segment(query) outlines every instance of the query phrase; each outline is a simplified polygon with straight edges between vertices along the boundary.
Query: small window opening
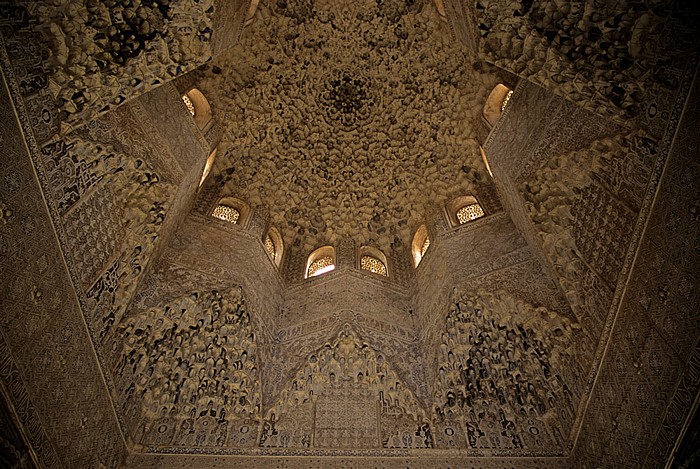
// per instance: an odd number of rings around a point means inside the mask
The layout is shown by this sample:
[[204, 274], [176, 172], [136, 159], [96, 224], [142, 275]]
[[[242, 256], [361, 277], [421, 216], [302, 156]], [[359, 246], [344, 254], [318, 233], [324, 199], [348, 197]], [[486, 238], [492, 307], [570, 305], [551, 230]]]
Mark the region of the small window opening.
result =
[[428, 249], [430, 245], [430, 239], [426, 237], [421, 247], [420, 254], [421, 252], [421, 256], [424, 256]]
[[219, 219], [233, 224], [242, 225], [246, 225], [250, 210], [249, 205], [240, 199], [231, 196], [221, 198], [211, 213], [212, 216]]
[[276, 251], [274, 243], [268, 233], [266, 237], [265, 242], [265, 247], [270, 256], [273, 258], [275, 257]]
[[282, 238], [279, 232], [275, 227], [271, 227], [268, 232], [265, 238], [264, 243], [265, 248], [268, 253], [276, 266], [280, 266], [283, 252], [283, 247]]
[[493, 173], [490, 166], [486, 153], [483, 147], [479, 146], [482, 158], [482, 160], [490, 176], [493, 178]]
[[200, 130], [204, 133], [208, 131], [212, 124], [212, 112], [211, 107], [208, 101], [201, 91], [195, 88], [191, 88], [186, 94], [181, 97], [184, 104]]
[[318, 276], [329, 272], [335, 269], [335, 252], [333, 246], [325, 246], [315, 250], [309, 256], [307, 262], [306, 277]]
[[363, 246], [360, 250], [360, 269], [384, 276], [388, 276], [388, 271], [386, 257], [380, 250], [369, 246]]
[[414, 264], [415, 267], [417, 267], [428, 250], [430, 245], [430, 241], [427, 229], [425, 225], [421, 225], [417, 230], [414, 235], [411, 248]]
[[510, 101], [512, 96], [513, 92], [510, 88], [503, 84], [497, 84], [490, 93], [485, 103], [483, 111], [483, 116], [490, 127], [494, 126]]
[[504, 111], [510, 100], [512, 96], [514, 91], [510, 89], [504, 98], [503, 101], [501, 105], [501, 111]]
[[460, 225], [476, 219], [484, 216], [483, 208], [477, 203], [473, 203], [464, 206], [458, 210], [457, 209], [456, 215]]
[[222, 204], [217, 205], [212, 213], [212, 216], [228, 222], [233, 224], [237, 224], [240, 218], [240, 212], [236, 209], [230, 206]]
[[200, 188], [210, 173], [214, 163], [215, 159], [216, 159], [217, 149], [215, 148], [208, 157], [199, 183]]
[[190, 113], [193, 118], [196, 114], [196, 109], [192, 101], [188, 95], [184, 95], [181, 97], [186, 107]]
[[363, 256], [361, 259], [361, 269], [365, 270], [385, 276], [387, 275], [386, 267], [382, 261], [372, 256]]
[[474, 196], [462, 196], [454, 199], [446, 206], [446, 211], [452, 226], [459, 226], [482, 217], [486, 214], [483, 209]]

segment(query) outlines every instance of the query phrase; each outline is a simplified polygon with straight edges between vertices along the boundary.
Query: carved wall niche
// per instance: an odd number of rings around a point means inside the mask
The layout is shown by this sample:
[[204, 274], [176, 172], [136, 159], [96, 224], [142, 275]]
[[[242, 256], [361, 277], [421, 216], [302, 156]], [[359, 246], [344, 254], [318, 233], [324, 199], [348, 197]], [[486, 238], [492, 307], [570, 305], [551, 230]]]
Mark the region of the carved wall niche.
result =
[[434, 446], [429, 422], [424, 411], [411, 391], [394, 372], [386, 357], [359, 339], [347, 324], [335, 339], [328, 342], [307, 357], [305, 364], [298, 370], [290, 386], [283, 391], [278, 402], [267, 411], [259, 441], [260, 447], [333, 448], [430, 448]]
[[566, 318], [543, 307], [536, 308], [503, 292], [493, 293], [480, 291], [456, 294], [449, 311], [441, 340], [433, 408], [436, 438], [439, 447], [460, 447], [489, 451], [501, 450], [563, 452], [566, 447], [582, 390], [586, 367], [577, 366], [576, 341], [581, 340], [582, 330]]
[[118, 337], [122, 342], [121, 360], [113, 368], [117, 391], [117, 402], [134, 441], [148, 447], [170, 446], [195, 447], [247, 447], [255, 444], [261, 413], [261, 389], [257, 340], [240, 286], [220, 291], [195, 292], [144, 312], [129, 315], [118, 327]]

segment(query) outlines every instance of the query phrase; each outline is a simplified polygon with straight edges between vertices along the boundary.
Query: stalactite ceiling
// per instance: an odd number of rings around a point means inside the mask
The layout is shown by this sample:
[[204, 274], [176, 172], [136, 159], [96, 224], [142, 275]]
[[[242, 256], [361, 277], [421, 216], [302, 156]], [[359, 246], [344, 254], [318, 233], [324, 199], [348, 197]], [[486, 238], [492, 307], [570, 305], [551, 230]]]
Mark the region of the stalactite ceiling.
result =
[[255, 204], [269, 204], [274, 225], [280, 227], [284, 240], [301, 239], [307, 249], [347, 236], [385, 248], [398, 237], [407, 242], [411, 223], [419, 221], [432, 203], [445, 203], [450, 197], [473, 193], [488, 180], [475, 139], [485, 98], [498, 80], [491, 74], [475, 71], [474, 60], [450, 38], [449, 26], [431, 2], [380, 1], [298, 1], [261, 3], [255, 21], [244, 34], [241, 45], [214, 61], [199, 84], [225, 127], [218, 166], [221, 195], [237, 195]]

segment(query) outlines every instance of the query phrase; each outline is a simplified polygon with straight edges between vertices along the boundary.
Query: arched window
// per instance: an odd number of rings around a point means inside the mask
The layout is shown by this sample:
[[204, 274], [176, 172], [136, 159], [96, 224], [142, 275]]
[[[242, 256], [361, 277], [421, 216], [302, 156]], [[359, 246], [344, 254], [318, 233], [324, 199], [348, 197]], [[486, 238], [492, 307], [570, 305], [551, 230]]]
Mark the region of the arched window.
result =
[[186, 94], [182, 96], [182, 100], [185, 106], [193, 117], [197, 125], [202, 132], [206, 132], [212, 124], [212, 112], [208, 101], [204, 95], [197, 88], [191, 88]]
[[281, 236], [277, 229], [271, 226], [265, 238], [264, 244], [266, 250], [275, 264], [275, 265], [279, 267], [282, 258], [283, 250], [283, 245]]
[[475, 197], [471, 196], [462, 196], [454, 199], [446, 207], [452, 226], [456, 226], [464, 224], [482, 217], [486, 214], [485, 213]]
[[363, 246], [360, 250], [360, 269], [384, 276], [388, 276], [387, 262], [384, 254], [380, 250], [367, 246]]
[[513, 93], [513, 90], [503, 84], [497, 84], [491, 92], [486, 101], [482, 115], [491, 128], [496, 124], [503, 111], [506, 107]]
[[412, 254], [414, 262], [414, 266], [417, 267], [426, 253], [430, 245], [430, 241], [427, 229], [425, 225], [421, 225], [416, 232], [413, 238], [412, 245]]
[[316, 276], [329, 272], [335, 269], [335, 252], [333, 246], [324, 246], [317, 249], [310, 254], [307, 261], [306, 273], [305, 278]]
[[249, 206], [239, 199], [231, 197], [225, 197], [220, 200], [213, 210], [211, 214], [214, 217], [233, 224], [238, 224], [240, 225], [244, 223], [249, 213]]
[[210, 174], [213, 164], [215, 160], [218, 148], [215, 148], [210, 154], [206, 162], [201, 179], [200, 178], [199, 186], [201, 187], [204, 182], [209, 174]]

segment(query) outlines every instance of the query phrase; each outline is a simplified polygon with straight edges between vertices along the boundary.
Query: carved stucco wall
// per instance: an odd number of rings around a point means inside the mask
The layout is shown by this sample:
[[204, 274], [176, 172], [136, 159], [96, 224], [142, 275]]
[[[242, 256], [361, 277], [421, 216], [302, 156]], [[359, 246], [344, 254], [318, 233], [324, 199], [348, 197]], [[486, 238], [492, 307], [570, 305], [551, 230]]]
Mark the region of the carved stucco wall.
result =
[[[206, 216], [192, 215], [184, 221], [150, 275], [145, 279], [132, 301], [130, 314], [135, 314], [176, 298], [183, 297], [194, 291], [224, 290], [240, 285], [244, 288], [247, 310], [257, 336], [261, 363], [271, 363], [270, 355], [276, 318], [282, 303], [282, 284], [275, 267], [263, 246], [260, 233], [255, 234], [246, 228]], [[269, 401], [273, 388], [280, 384], [271, 378], [272, 366], [261, 367], [263, 401]]]
[[438, 357], [438, 370], [434, 390], [433, 415], [436, 420], [435, 434], [438, 446], [477, 449], [486, 454], [496, 451], [505, 455], [508, 450], [546, 453], [563, 456], [581, 395], [587, 368], [576, 366], [579, 353], [577, 343], [584, 339], [580, 327], [564, 317], [543, 307], [536, 308], [506, 293], [471, 292], [455, 293], [441, 336]]
[[[15, 132], [18, 138], [23, 135], [31, 152], [51, 219], [40, 224], [31, 223], [32, 230], [55, 228], [70, 280], [63, 287], [37, 284], [32, 294], [37, 305], [45, 300], [67, 312], [55, 315], [57, 321], [65, 320], [64, 315], [80, 311], [86, 322], [78, 326], [90, 334], [79, 338], [74, 327], [67, 323], [64, 341], [82, 340], [80, 353], [92, 358], [96, 352], [102, 368], [112, 351], [100, 346], [124, 312], [151, 258], [162, 243], [163, 236], [173, 230], [190, 207], [209, 147], [185, 109], [176, 90], [167, 86], [84, 126], [62, 139], [56, 138], [58, 120], [51, 102], [47, 101], [48, 88], [23, 86], [28, 76], [38, 73], [33, 67], [40, 67], [41, 46], [20, 16], [9, 14], [2, 24], [9, 56], [3, 56], [2, 68], [9, 81], [15, 104], [23, 125], [23, 132]], [[103, 458], [106, 465], [114, 466], [122, 455], [118, 447], [124, 443], [118, 426], [96, 431], [90, 421], [96, 417], [105, 427], [115, 423], [103, 413], [113, 414], [111, 402], [98, 399], [100, 392], [87, 386], [71, 386], [66, 378], [53, 377], [45, 382], [70, 385], [71, 392], [61, 392], [50, 386], [44, 390], [72, 400], [71, 405], [55, 405], [68, 412], [76, 406], [84, 406], [82, 417], [60, 419], [62, 423], [73, 425], [64, 443], [72, 445], [84, 431], [95, 435], [93, 439], [83, 441], [82, 446], [61, 453], [65, 464], [90, 457]], [[63, 365], [53, 369], [54, 356], [47, 352], [43, 359], [48, 369], [60, 374], [68, 373], [65, 352], [56, 355]], [[92, 372], [102, 390], [111, 389], [111, 376]], [[8, 342], [8, 353], [24, 355], [13, 342]], [[91, 367], [84, 365], [75, 377], [80, 380]], [[98, 450], [98, 444], [111, 445], [111, 449]], [[89, 406], [84, 401], [92, 394], [96, 396]], [[51, 270], [42, 256], [41, 268]], [[69, 295], [70, 300], [58, 300], [59, 295]], [[7, 206], [4, 212], [8, 216], [14, 211]], [[18, 394], [15, 402], [27, 401]], [[7, 358], [8, 373], [13, 362]], [[57, 399], [43, 396], [47, 403]], [[34, 412], [29, 408], [23, 411], [30, 415]], [[46, 346], [51, 347], [52, 341], [45, 340]], [[31, 239], [31, 232], [23, 235]]]
[[[49, 104], [50, 90], [31, 77], [41, 76], [41, 46], [28, 35], [21, 11], [3, 10], [0, 26], [9, 40], [13, 67], [2, 57], [37, 176], [36, 181], [8, 100], [2, 137], [12, 136], [0, 196], [3, 237], [8, 254], [2, 271], [3, 307], [0, 369], [6, 391], [33, 448], [46, 467], [116, 466], [126, 451], [119, 425], [133, 451], [149, 445], [157, 452], [175, 442], [167, 451], [213, 453], [205, 459], [190, 455], [134, 455], [129, 462], [133, 467], [169, 467], [257, 465], [381, 466], [569, 467], [567, 431], [581, 438], [572, 459], [586, 467], [608, 460], [635, 468], [646, 459], [649, 468], [664, 462], [697, 390], [697, 356], [690, 356], [697, 339], [692, 279], [697, 277], [694, 265], [696, 200], [666, 208], [657, 229], [673, 236], [650, 235], [648, 257], [643, 247], [637, 265], [643, 266], [621, 308], [593, 395], [587, 394], [596, 379], [592, 344], [614, 326], [607, 310], [629, 269], [630, 252], [640, 233], [629, 226], [648, 208], [647, 185], [653, 188], [673, 133], [660, 138], [676, 87], [658, 95], [660, 114], [641, 130], [625, 130], [531, 86], [520, 86], [487, 146], [511, 222], [490, 199], [485, 204], [490, 217], [450, 230], [441, 211], [447, 196], [416, 205], [415, 216], [400, 227], [409, 234], [416, 223], [427, 222], [435, 241], [415, 275], [407, 262], [397, 278], [377, 279], [354, 269], [352, 250], [378, 234], [390, 218], [367, 221], [374, 231], [361, 240], [337, 235], [340, 269], [327, 277], [301, 281], [302, 269], [280, 276], [260, 243], [271, 220], [281, 223], [274, 206], [253, 202], [253, 217], [247, 226], [232, 226], [199, 214], [185, 219], [212, 139], [198, 134], [172, 86], [165, 86], [89, 123], [60, 141], [52, 137], [59, 129], [56, 108]], [[459, 386], [477, 386], [467, 371], [463, 383], [443, 381], [439, 370], [452, 356], [474, 361], [473, 354], [497, 354], [499, 340], [450, 350], [450, 324], [460, 322], [458, 302], [488, 304], [500, 321], [513, 308], [539, 326], [524, 334], [514, 325], [511, 332], [541, 342], [525, 350], [524, 342], [512, 341], [520, 355], [522, 387], [488, 396], [483, 428], [460, 416], [450, 436], [444, 423], [429, 422], [435, 449], [357, 449], [327, 452], [289, 448], [233, 448], [260, 443], [260, 439], [226, 440], [244, 426], [227, 411], [225, 419], [202, 399], [190, 420], [190, 408], [173, 411], [172, 388], [162, 389], [169, 368], [184, 366], [176, 351], [162, 344], [199, 327], [196, 318], [216, 317], [209, 305], [218, 301], [222, 302], [239, 311], [244, 304], [248, 319], [231, 341], [231, 351], [254, 350], [259, 376], [263, 411], [275, 404], [290, 407], [289, 396], [314, 351], [327, 342], [332, 351], [346, 343], [342, 330], [346, 324], [355, 331], [349, 351], [366, 346], [392, 362], [389, 374], [409, 396], [412, 418], [397, 412], [399, 424], [432, 418], [434, 396], [441, 411], [460, 405]], [[459, 147], [466, 181], [434, 183], [450, 196], [470, 191], [493, 196], [493, 187], [470, 140]], [[670, 189], [693, 199], [697, 178], [692, 130], [686, 131]], [[402, 32], [394, 18], [424, 16], [432, 23], [434, 12], [398, 2], [369, 9], [401, 42]], [[305, 5], [289, 3], [275, 21], [290, 22], [293, 30], [318, 19]], [[392, 236], [379, 236], [393, 266], [408, 259], [408, 241], [389, 230]], [[493, 77], [482, 75], [474, 99], [462, 93], [454, 101], [474, 104], [467, 113], [477, 114]], [[164, 329], [153, 314], [184, 307], [186, 321]], [[567, 392], [545, 372], [568, 361]], [[524, 402], [542, 436], [538, 443], [518, 406]], [[159, 431], [176, 432], [173, 423], [196, 432], [164, 442]], [[147, 346], [132, 342], [141, 324], [152, 325]], [[303, 246], [299, 238], [291, 254], [301, 261], [320, 238]], [[212, 180], [200, 202], [214, 200], [223, 178]], [[550, 397], [563, 402], [566, 416], [554, 416], [546, 406]], [[108, 301], [100, 307], [90, 303], [90, 286], [95, 286]], [[482, 323], [478, 332], [500, 338], [496, 323]], [[527, 113], [529, 106], [552, 120], [543, 126]], [[219, 428], [225, 420], [228, 437], [200, 431], [206, 426]], [[491, 359], [473, 370], [480, 378], [491, 373]], [[322, 388], [330, 402], [349, 389]], [[541, 323], [539, 315], [560, 326], [561, 337]], [[200, 376], [190, 382], [216, 401]], [[551, 278], [557, 278], [572, 305], [573, 315]], [[163, 417], [154, 397], [158, 389], [169, 414]], [[468, 453], [439, 448], [450, 445], [448, 435]], [[679, 275], [671, 281], [648, 273], [661, 271]], [[393, 433], [380, 417], [377, 435]], [[352, 426], [340, 420], [332, 432], [350, 431]], [[639, 418], [644, 422], [644, 436], [631, 427]], [[240, 194], [239, 181], [224, 188]], [[149, 259], [162, 254], [159, 264], [149, 267]], [[225, 174], [229, 159], [214, 169]], [[127, 316], [120, 318], [136, 288]], [[139, 393], [149, 397], [143, 403], [132, 397]], [[245, 340], [256, 331], [257, 345]], [[481, 290], [478, 298], [460, 292]], [[646, 415], [647, 407], [658, 409], [658, 415]], [[230, 449], [213, 450], [220, 441]], [[689, 113], [689, 129], [698, 117]], [[404, 445], [403, 429], [396, 445]]]
[[29, 127], [25, 108], [19, 102], [16, 110], [22, 121], [18, 121], [10, 94], [18, 95], [17, 82], [6, 67], [7, 57], [2, 55], [3, 78], [0, 100], [2, 151], [2, 184], [0, 188], [0, 210], [2, 214], [0, 229], [1, 274], [0, 371], [3, 387], [10, 399], [40, 465], [47, 468], [96, 466], [117, 467], [127, 452], [94, 351], [59, 243], [52, 230], [52, 214], [48, 210], [34, 171], [41, 163], [36, 143], [27, 135], [33, 154], [32, 160], [19, 125], [26, 131]]
[[171, 469], [187, 469], [193, 467], [208, 469], [246, 469], [252, 467], [264, 468], [309, 469], [323, 469], [330, 468], [337, 469], [373, 467], [384, 469], [429, 468], [447, 469], [457, 467], [472, 469], [567, 469], [571, 466], [565, 458], [501, 458], [496, 462], [486, 458], [470, 457], [429, 456], [413, 454], [408, 450], [390, 450], [395, 454], [390, 457], [378, 455], [379, 450], [356, 451], [348, 450], [334, 457], [327, 456], [328, 450], [317, 450], [313, 456], [279, 456], [279, 450], [266, 450], [256, 456], [240, 457], [235, 458], [189, 455], [134, 455], [129, 461], [129, 467], [140, 468]]
[[[468, 467], [497, 468], [515, 464], [506, 456], [518, 454], [517, 467], [566, 467], [565, 460], [556, 457], [556, 452], [537, 450], [546, 438], [554, 438], [551, 413], [560, 411], [557, 399], [564, 401], [571, 415], [576, 406], [568, 385], [575, 380], [568, 364], [575, 333], [569, 320], [543, 308], [536, 308], [506, 295], [482, 293], [462, 295], [449, 314], [446, 329], [448, 336], [459, 321], [458, 304], [485, 305], [482, 322], [475, 322], [482, 344], [470, 344], [467, 334], [455, 336], [455, 342], [443, 345], [445, 363], [454, 364], [451, 354], [482, 353], [484, 344], [493, 344], [493, 353], [497, 353], [502, 323], [503, 338], [508, 334], [518, 334], [521, 340], [507, 360], [513, 360], [513, 365], [503, 367], [519, 381], [521, 395], [513, 386], [505, 402], [507, 413], [482, 418], [484, 434], [474, 436], [469, 433], [472, 426], [438, 418], [428, 412], [400, 375], [393, 371], [396, 362], [405, 359], [405, 355], [395, 355], [379, 350], [355, 331], [355, 327], [347, 322], [325, 340], [316, 337], [300, 361], [294, 360], [296, 370], [273, 405], [267, 409], [265, 421], [260, 429], [259, 448], [242, 451], [210, 448], [202, 450], [211, 454], [206, 460], [190, 456], [146, 455], [132, 457], [131, 467], [184, 467], [188, 464], [203, 464], [208, 467], [254, 464], [259, 467], [297, 467], [337, 467], [375, 465], [382, 467], [449, 467], [455, 464]], [[505, 434], [521, 431], [525, 425], [527, 451], [511, 447]], [[450, 388], [446, 381], [436, 397], [436, 403], [445, 407], [459, 405], [449, 401]], [[492, 371], [494, 380], [499, 366], [494, 359], [493, 365], [480, 361], [477, 367], [479, 377]], [[498, 395], [490, 396], [485, 392], [479, 397], [489, 404], [474, 406], [475, 410], [498, 407]], [[526, 417], [513, 416], [524, 405]], [[500, 419], [506, 415], [519, 423], [516, 429], [508, 419]], [[488, 454], [499, 454], [499, 462], [488, 459]], [[546, 332], [541, 334], [532, 329], [543, 330], [541, 322], [547, 323]], [[322, 455], [334, 455], [333, 459], [317, 458]], [[468, 453], [456, 448], [474, 448]], [[531, 366], [522, 366], [521, 359], [529, 362]], [[237, 453], [244, 457], [225, 457]], [[474, 320], [479, 315], [465, 314]], [[254, 460], [242, 455], [256, 455]], [[545, 457], [531, 457], [538, 453]]]
[[311, 353], [295, 374], [290, 386], [283, 390], [278, 401], [267, 410], [259, 441], [260, 447], [325, 448], [432, 448], [434, 444], [429, 422], [423, 408], [410, 390], [393, 370], [389, 359], [358, 338], [347, 323], [338, 336]]
[[[93, 121], [64, 139], [43, 145], [40, 150], [52, 198], [56, 201], [59, 219], [67, 240], [65, 255], [70, 259], [77, 276], [76, 288], [83, 299], [87, 318], [97, 343], [104, 342], [126, 310], [144, 273], [149, 269], [151, 258], [164, 247], [163, 241], [177, 226], [182, 217], [190, 210], [199, 176], [208, 152], [208, 144], [199, 133], [187, 112], [180, 104], [179, 94], [167, 84], [153, 93], [133, 101], [109, 116]], [[167, 120], [163, 118], [163, 108], [172, 109]]]
[[[431, 246], [416, 270], [417, 286], [414, 295], [416, 322], [422, 325], [420, 333], [428, 363], [437, 363], [444, 322], [444, 312], [449, 309], [456, 290], [467, 290], [506, 291], [535, 306], [543, 306], [569, 319], [575, 319], [566, 300], [560, 293], [551, 275], [543, 268], [535, 254], [507, 216], [500, 213], [462, 225], [431, 238]], [[594, 342], [589, 338], [578, 342], [577, 366], [585, 370], [590, 366]], [[431, 387], [438, 367], [427, 367], [427, 385]]]
[[0, 458], [6, 466], [16, 469], [36, 469], [39, 467], [34, 461], [34, 457], [31, 444], [27, 444], [27, 439], [23, 435], [23, 428], [12, 410], [10, 406], [8, 397], [3, 394], [3, 398], [0, 404]]
[[[597, 337], [601, 334], [626, 257], [647, 188], [660, 151], [658, 141], [643, 131], [626, 131], [612, 123], [529, 84], [522, 84], [485, 147], [507, 206], [515, 223], [538, 255], [545, 259], [578, 319]], [[527, 106], [537, 102], [552, 119], [544, 121], [532, 120]]]
[[[285, 318], [276, 335], [278, 342], [273, 355], [290, 357], [290, 361], [279, 361], [273, 365], [275, 382], [290, 380], [298, 363], [310, 354], [317, 347], [319, 342], [338, 334], [344, 324], [349, 324], [367, 343], [391, 357], [403, 357], [394, 362], [394, 368], [406, 384], [412, 387], [417, 396], [425, 402], [428, 394], [424, 376], [424, 364], [418, 344], [417, 326], [410, 312], [412, 306], [405, 292], [386, 281], [372, 278], [372, 274], [359, 271], [347, 270], [330, 277], [314, 279], [310, 283], [289, 288], [286, 292], [286, 299], [281, 313]], [[280, 391], [278, 385], [274, 385], [275, 393]]]
[[[574, 430], [575, 440], [613, 324], [615, 309], [619, 303], [621, 289], [627, 279], [652, 196], [657, 185], [675, 127], [671, 125], [664, 138], [654, 138], [644, 131], [625, 130], [538, 88], [528, 84], [521, 84], [485, 146], [506, 205], [519, 229], [556, 278], [576, 317], [591, 338], [587, 352], [591, 367]], [[527, 104], [540, 99], [552, 119], [538, 124], [530, 119]], [[683, 107], [682, 91], [673, 111], [677, 113]]]
[[[687, 103], [685, 112], [671, 150], [634, 266], [615, 320], [615, 325], [585, 416], [579, 443], [571, 456], [576, 468], [596, 467], [600, 460], [609, 461], [617, 467], [661, 467], [666, 463], [695, 400], [700, 386], [700, 364], [697, 280], [700, 274], [698, 269], [700, 233], [698, 218], [699, 171], [697, 155], [699, 141], [697, 129], [700, 92], [696, 82]], [[669, 136], [663, 144], [671, 144]]]

